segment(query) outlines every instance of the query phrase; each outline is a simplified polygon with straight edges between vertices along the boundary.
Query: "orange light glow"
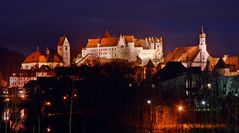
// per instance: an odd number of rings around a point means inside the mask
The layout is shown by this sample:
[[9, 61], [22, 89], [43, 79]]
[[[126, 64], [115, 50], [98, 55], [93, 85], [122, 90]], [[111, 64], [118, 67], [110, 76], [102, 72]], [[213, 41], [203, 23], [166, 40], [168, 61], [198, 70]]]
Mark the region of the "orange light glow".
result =
[[183, 111], [183, 106], [181, 105], [178, 106], [178, 111], [181, 112]]
[[47, 128], [47, 132], [51, 132], [51, 130], [48, 126]]
[[51, 106], [51, 101], [50, 103], [49, 101], [45, 103], [46, 104], [44, 105]]

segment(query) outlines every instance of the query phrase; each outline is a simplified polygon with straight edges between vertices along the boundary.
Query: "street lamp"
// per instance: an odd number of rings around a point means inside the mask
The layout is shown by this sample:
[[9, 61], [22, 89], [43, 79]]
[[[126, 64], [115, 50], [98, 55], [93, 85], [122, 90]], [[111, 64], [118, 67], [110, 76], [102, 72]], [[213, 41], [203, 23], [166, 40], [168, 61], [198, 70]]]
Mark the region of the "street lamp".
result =
[[48, 101], [44, 104], [47, 106], [51, 106], [51, 102], [49, 101]]
[[178, 106], [178, 111], [181, 113], [183, 110], [183, 106], [181, 105]]
[[152, 127], [153, 129], [152, 124], [153, 120], [152, 119], [152, 104], [151, 100], [147, 100], [147, 104], [150, 105], [150, 124], [149, 133], [152, 133]]
[[203, 100], [202, 99], [201, 103], [204, 107], [206, 104], [207, 103]]
[[51, 132], [51, 128], [49, 127], [47, 127], [47, 132]]
[[184, 112], [184, 107], [182, 105], [178, 105], [177, 109], [179, 113], [180, 117], [180, 121], [179, 121], [181, 124], [181, 129], [183, 133], [183, 128], [182, 115], [183, 110]]

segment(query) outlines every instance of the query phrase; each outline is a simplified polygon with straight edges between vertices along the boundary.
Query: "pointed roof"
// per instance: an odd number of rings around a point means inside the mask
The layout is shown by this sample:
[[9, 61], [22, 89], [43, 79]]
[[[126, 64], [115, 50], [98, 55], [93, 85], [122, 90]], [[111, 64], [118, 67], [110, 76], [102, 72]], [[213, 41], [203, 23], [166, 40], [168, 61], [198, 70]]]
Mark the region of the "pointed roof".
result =
[[205, 38], [206, 36], [206, 32], [205, 34], [204, 29], [202, 25], [201, 27], [201, 34], [200, 32], [199, 36]]
[[183, 66], [181, 62], [171, 62], [171, 61], [167, 63], [164, 68], [159, 71], [158, 70], [157, 76], [159, 80], [165, 80], [170, 78], [174, 78], [187, 71], [187, 68]]
[[64, 61], [63, 60], [62, 57], [58, 54], [54, 52], [51, 52], [50, 55], [45, 55], [40, 52], [40, 51], [36, 51], [34, 52], [28, 56], [26, 58], [23, 62], [24, 63], [41, 63], [52, 62], [56, 62], [60, 63]]
[[97, 44], [100, 43], [100, 39], [88, 39], [87, 46], [85, 47], [89, 48], [93, 47], [97, 47]]
[[234, 71], [239, 70], [239, 56], [230, 56], [223, 62], [226, 62], [224, 63], [230, 67], [230, 71]]
[[27, 57], [23, 62], [23, 63], [27, 63], [40, 62], [47, 62], [45, 57], [42, 55], [41, 56], [40, 50], [39, 52], [38, 50], [34, 52]]
[[111, 37], [111, 36], [108, 30], [107, 29], [103, 37], [103, 38], [107, 38]]
[[226, 64], [225, 63], [222, 58], [220, 58], [216, 65], [214, 69], [221, 69], [228, 68]]
[[155, 66], [152, 61], [151, 58], [146, 65], [145, 66], [145, 67], [150, 68], [154, 68]]
[[191, 47], [182, 47], [176, 48], [172, 51], [166, 56], [164, 64], [165, 64], [170, 61], [175, 61], [186, 62], [190, 61], [188, 62], [192, 62], [196, 57], [200, 51], [200, 50], [198, 46], [193, 46]]
[[66, 39], [68, 38], [64, 35], [60, 37], [57, 43], [57, 46], [63, 46], [65, 39]]
[[124, 36], [125, 40], [126, 43], [130, 42], [134, 42], [134, 36], [132, 35], [126, 35]]
[[58, 63], [62, 62], [63, 59], [62, 58], [59, 54], [53, 54], [49, 56], [47, 56], [47, 62], [58, 62]]
[[209, 57], [207, 61], [206, 68], [206, 70], [210, 71], [214, 70], [214, 69], [220, 58], [217, 58]]
[[42, 65], [38, 70], [37, 68], [37, 72], [48, 72], [53, 70], [49, 67], [50, 66], [45, 65]]
[[107, 38], [102, 38], [101, 40], [100, 47], [114, 46], [117, 46], [118, 42], [119, 39], [114, 37], [109, 37]]

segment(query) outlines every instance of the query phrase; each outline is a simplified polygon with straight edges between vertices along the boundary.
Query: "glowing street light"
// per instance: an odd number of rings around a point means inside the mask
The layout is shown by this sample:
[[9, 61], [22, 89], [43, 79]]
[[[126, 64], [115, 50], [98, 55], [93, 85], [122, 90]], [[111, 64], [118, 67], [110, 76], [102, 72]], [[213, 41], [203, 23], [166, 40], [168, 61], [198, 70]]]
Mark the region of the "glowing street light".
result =
[[152, 133], [153, 127], [152, 128], [153, 124], [153, 116], [152, 118], [153, 113], [153, 109], [151, 100], [147, 100], [147, 104], [150, 105], [150, 122], [149, 133]]
[[201, 102], [201, 103], [203, 106], [207, 104], [206, 103], [203, 99]]
[[181, 112], [183, 111], [183, 106], [181, 105], [178, 106], [178, 111]]
[[67, 96], [63, 96], [63, 100], [67, 100]]
[[51, 132], [51, 128], [49, 127], [47, 127], [47, 132]]
[[51, 102], [49, 101], [48, 101], [44, 104], [47, 106], [51, 106]]

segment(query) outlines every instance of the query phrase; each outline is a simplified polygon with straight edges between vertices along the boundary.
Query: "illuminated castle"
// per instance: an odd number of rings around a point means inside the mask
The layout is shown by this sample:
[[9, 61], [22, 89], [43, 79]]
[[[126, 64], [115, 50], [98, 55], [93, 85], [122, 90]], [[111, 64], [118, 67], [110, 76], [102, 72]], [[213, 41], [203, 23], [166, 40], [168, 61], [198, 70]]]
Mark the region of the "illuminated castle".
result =
[[41, 68], [40, 67], [44, 65], [51, 67], [49, 68], [54, 68], [58, 66], [70, 66], [70, 45], [66, 36], [61, 36], [57, 44], [57, 54], [56, 52], [52, 52], [47, 48], [45, 52], [45, 53], [39, 51], [39, 49], [38, 49], [31, 54], [27, 57], [26, 58], [21, 65], [22, 66], [21, 68], [25, 70]]
[[[140, 65], [145, 65], [150, 60], [155, 64], [161, 63], [163, 60], [163, 44], [162, 37], [156, 38], [151, 37], [143, 39], [137, 39], [132, 35], [121, 35], [118, 37], [113, 37], [107, 32], [106, 32], [103, 38], [88, 39], [88, 41], [86, 47], [82, 49], [82, 58], [86, 58], [88, 56], [103, 59], [122, 59], [127, 60], [130, 62], [140, 61]], [[80, 63], [79, 59], [74, 63], [78, 64]]]

